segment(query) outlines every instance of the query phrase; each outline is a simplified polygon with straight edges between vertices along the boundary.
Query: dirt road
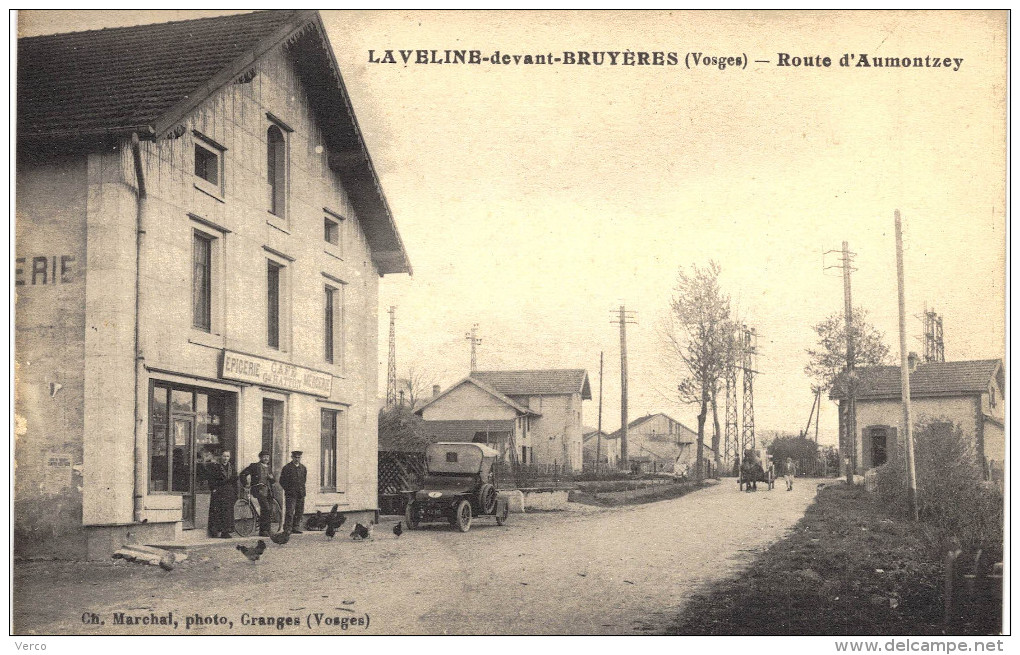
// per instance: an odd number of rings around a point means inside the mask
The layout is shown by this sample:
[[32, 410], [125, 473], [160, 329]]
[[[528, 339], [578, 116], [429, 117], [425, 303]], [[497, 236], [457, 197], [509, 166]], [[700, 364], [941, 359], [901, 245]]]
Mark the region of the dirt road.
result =
[[[328, 541], [321, 532], [296, 535], [286, 547], [272, 544], [259, 562], [248, 562], [236, 549], [220, 546], [196, 551], [173, 572], [129, 563], [72, 564], [53, 562], [15, 563], [14, 634], [259, 634], [617, 634], [658, 633], [698, 587], [733, 574], [759, 550], [777, 540], [799, 519], [815, 494], [816, 480], [799, 479], [793, 492], [786, 492], [781, 480], [774, 491], [740, 494], [731, 480], [677, 499], [611, 510], [579, 507], [577, 511], [514, 515], [506, 526], [498, 527], [491, 518], [478, 520], [466, 535], [439, 525], [393, 537], [394, 520], [384, 520], [370, 542]], [[277, 617], [289, 617], [298, 624], [278, 626]], [[186, 625], [196, 614], [210, 624]], [[171, 625], [145, 625], [163, 619]]]

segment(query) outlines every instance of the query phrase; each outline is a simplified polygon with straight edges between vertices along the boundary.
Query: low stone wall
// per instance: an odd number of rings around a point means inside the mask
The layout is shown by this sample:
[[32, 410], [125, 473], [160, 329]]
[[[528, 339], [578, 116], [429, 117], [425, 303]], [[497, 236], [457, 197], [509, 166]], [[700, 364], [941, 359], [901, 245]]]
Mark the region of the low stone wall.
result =
[[[522, 495], [523, 510], [563, 510], [567, 509], [570, 489], [562, 488], [527, 488], [516, 491]], [[514, 511], [512, 504], [511, 511]]]

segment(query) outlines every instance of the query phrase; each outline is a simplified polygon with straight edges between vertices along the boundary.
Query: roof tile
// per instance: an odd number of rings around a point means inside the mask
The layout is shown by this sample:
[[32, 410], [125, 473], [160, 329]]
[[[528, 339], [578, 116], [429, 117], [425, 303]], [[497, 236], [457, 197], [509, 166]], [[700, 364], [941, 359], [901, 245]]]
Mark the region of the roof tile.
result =
[[485, 371], [472, 371], [470, 376], [486, 383], [505, 395], [552, 395], [581, 393], [583, 399], [591, 399], [591, 394], [587, 379], [587, 372], [583, 369], [551, 369], [547, 370]]
[[[989, 383], [1002, 361], [997, 359], [948, 362], [931, 362], [919, 363], [910, 375], [910, 397], [939, 396], [978, 393], [986, 391]], [[901, 394], [901, 370], [899, 366], [862, 367], [857, 372], [861, 380], [861, 386], [856, 397], [860, 399], [899, 398]], [[835, 387], [830, 393], [830, 398], [837, 399], [843, 396]]]

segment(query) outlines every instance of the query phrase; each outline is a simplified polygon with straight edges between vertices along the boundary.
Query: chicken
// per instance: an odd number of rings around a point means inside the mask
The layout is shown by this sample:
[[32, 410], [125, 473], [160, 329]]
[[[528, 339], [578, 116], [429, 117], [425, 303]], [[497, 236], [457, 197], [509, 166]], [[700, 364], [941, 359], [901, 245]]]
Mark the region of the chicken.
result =
[[320, 511], [316, 511], [316, 513], [306, 521], [306, 530], [313, 531], [322, 530], [325, 526], [325, 515]]
[[403, 531], [402, 526], [402, 522], [398, 522], [394, 527], [393, 530], [393, 534], [398, 538], [400, 537]]
[[365, 526], [359, 523], [357, 523], [355, 528], [350, 535], [351, 539], [356, 541], [361, 540], [367, 539], [370, 535], [370, 530]]
[[267, 546], [264, 540], [260, 539], [254, 546], [249, 547], [239, 544], [235, 547], [244, 554], [246, 558], [253, 562], [257, 561], [266, 550]]
[[326, 524], [326, 536], [330, 539], [334, 538], [338, 530], [346, 520], [346, 516], [338, 514], [338, 505], [334, 505], [325, 520]]
[[281, 545], [285, 545], [289, 541], [291, 534], [291, 528], [288, 527], [284, 530], [280, 532], [274, 533], [270, 535], [270, 539], [276, 544]]

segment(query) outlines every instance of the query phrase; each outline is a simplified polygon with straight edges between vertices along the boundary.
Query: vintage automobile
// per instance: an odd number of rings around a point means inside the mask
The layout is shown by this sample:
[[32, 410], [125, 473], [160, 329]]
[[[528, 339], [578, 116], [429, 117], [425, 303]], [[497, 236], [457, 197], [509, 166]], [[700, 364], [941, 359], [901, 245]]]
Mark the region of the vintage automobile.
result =
[[467, 532], [470, 528], [473, 517], [484, 515], [494, 516], [497, 524], [502, 525], [507, 521], [509, 513], [508, 500], [505, 495], [497, 492], [494, 465], [498, 455], [497, 451], [485, 445], [474, 443], [450, 443], [442, 442], [428, 445], [426, 449], [426, 460], [427, 472], [420, 489], [408, 493], [405, 516], [408, 529], [417, 529], [420, 524], [428, 522], [448, 521], [462, 532]]

